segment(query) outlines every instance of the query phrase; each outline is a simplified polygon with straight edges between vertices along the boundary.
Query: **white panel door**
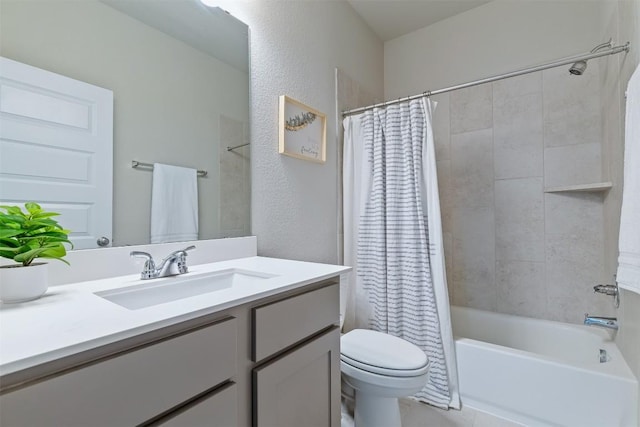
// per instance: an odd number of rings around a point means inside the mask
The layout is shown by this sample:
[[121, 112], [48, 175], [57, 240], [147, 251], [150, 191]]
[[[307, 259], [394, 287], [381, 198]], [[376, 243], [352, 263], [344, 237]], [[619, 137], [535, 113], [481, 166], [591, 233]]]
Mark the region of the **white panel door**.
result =
[[62, 213], [57, 219], [63, 227], [72, 230], [70, 237], [75, 249], [98, 247], [98, 239], [102, 237], [112, 239], [112, 196], [113, 92], [105, 89], [8, 59], [0, 57], [0, 204], [22, 204], [28, 201], [39, 203], [44, 209]]

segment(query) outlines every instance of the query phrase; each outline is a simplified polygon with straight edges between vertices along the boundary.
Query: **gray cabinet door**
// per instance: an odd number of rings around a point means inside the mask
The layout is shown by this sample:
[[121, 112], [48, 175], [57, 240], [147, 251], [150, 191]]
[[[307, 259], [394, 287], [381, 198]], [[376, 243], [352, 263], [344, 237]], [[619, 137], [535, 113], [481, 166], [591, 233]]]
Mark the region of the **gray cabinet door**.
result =
[[340, 337], [339, 328], [335, 327], [323, 334], [274, 360], [254, 369], [253, 373], [254, 389], [254, 427], [338, 427], [340, 423], [340, 366], [339, 351]]

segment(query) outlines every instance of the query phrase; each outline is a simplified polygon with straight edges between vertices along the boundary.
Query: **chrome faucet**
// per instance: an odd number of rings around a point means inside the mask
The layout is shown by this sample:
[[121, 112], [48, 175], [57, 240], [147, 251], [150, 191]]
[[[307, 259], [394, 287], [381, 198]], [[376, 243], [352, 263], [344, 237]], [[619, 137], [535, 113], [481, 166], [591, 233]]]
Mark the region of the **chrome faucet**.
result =
[[163, 259], [157, 268], [152, 256], [149, 253], [141, 251], [132, 251], [130, 254], [131, 257], [137, 257], [144, 258], [145, 262], [143, 270], [141, 273], [141, 279], [144, 280], [170, 276], [187, 273], [188, 269], [186, 262], [187, 251], [195, 249], [195, 246], [189, 246], [187, 248], [173, 252]]
[[616, 330], [618, 329], [617, 318], [613, 317], [609, 317], [591, 316], [587, 313], [585, 313], [584, 324], [588, 326], [599, 326], [610, 329]]

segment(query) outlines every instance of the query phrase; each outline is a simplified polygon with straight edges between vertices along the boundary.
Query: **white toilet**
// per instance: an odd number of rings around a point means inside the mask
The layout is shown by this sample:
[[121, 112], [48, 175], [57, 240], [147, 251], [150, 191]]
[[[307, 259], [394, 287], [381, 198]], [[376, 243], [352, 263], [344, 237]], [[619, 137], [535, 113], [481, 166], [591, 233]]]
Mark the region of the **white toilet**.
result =
[[412, 395], [421, 390], [427, 382], [429, 363], [427, 356], [420, 348], [402, 339], [376, 331], [360, 329], [355, 329], [341, 336], [341, 369], [344, 394], [351, 395], [355, 390], [355, 427], [401, 427], [401, 423], [398, 398]]

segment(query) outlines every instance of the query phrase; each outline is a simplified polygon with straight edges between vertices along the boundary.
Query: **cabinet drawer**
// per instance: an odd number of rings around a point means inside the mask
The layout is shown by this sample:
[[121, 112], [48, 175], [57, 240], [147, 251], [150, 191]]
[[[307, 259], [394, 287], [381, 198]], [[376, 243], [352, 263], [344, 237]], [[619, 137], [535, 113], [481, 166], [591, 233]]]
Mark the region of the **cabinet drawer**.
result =
[[254, 332], [253, 353], [253, 361], [258, 362], [309, 337], [331, 325], [339, 324], [339, 286], [337, 282], [333, 281], [325, 287], [262, 306], [253, 309], [253, 328]]
[[18, 426], [114, 426], [137, 425], [199, 394], [228, 379], [235, 374], [237, 354], [236, 319], [230, 318], [223, 321], [121, 353], [5, 394], [0, 397], [0, 406], [3, 427]]
[[200, 427], [204, 426], [217, 427], [237, 427], [237, 387], [235, 383], [232, 383], [219, 390], [215, 390], [182, 409], [178, 410], [154, 424], [153, 427]]

